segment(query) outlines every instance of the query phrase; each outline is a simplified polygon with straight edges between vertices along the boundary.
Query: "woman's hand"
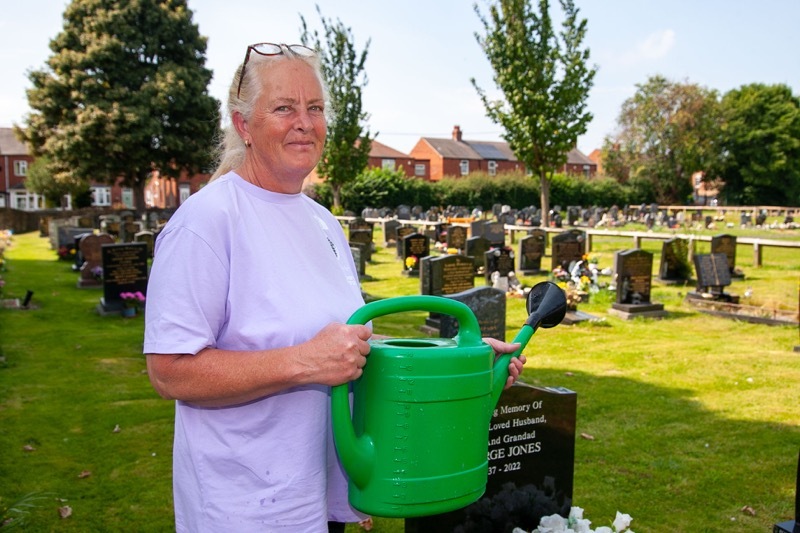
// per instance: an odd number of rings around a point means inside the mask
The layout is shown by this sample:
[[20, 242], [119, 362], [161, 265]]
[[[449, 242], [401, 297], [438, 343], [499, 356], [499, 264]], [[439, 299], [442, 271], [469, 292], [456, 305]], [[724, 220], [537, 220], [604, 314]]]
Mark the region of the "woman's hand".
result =
[[[509, 388], [518, 379], [522, 372], [527, 358], [520, 353], [519, 357], [512, 357], [508, 366], [509, 374], [504, 390]], [[508, 353], [512, 353], [520, 347], [519, 343], [509, 343], [492, 338], [487, 337], [482, 340], [490, 345], [497, 356]]]

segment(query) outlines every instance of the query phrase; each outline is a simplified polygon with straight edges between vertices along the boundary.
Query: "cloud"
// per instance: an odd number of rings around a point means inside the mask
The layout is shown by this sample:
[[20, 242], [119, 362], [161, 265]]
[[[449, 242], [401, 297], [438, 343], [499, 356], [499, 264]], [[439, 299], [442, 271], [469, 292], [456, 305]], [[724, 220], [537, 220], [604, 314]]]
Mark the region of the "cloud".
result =
[[675, 32], [670, 29], [658, 31], [649, 35], [644, 40], [637, 43], [633, 49], [623, 54], [620, 59], [621, 64], [629, 66], [660, 59], [668, 55], [675, 44]]

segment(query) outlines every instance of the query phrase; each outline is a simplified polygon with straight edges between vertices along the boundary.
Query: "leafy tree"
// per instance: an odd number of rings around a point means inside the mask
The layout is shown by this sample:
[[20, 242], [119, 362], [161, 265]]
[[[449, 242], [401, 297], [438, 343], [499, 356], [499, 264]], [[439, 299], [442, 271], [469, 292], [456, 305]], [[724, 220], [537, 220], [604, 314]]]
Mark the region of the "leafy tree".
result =
[[505, 96], [505, 101], [491, 101], [473, 78], [472, 83], [478, 92], [491, 120], [505, 128], [503, 136], [517, 157], [540, 181], [541, 206], [544, 224], [548, 223], [550, 181], [555, 171], [566, 163], [567, 154], [576, 144], [578, 136], [584, 133], [593, 116], [586, 109], [586, 101], [597, 67], [588, 67], [589, 49], [581, 49], [588, 21], [578, 18], [578, 10], [572, 0], [558, 0], [565, 15], [561, 31], [557, 33], [550, 17], [550, 0], [538, 0], [538, 9], [534, 9], [527, 0], [500, 0], [490, 6], [488, 18], [481, 14], [477, 4], [473, 6], [486, 31], [485, 38], [475, 34], [494, 70], [494, 80]]
[[672, 82], [661, 76], [653, 76], [644, 84], [637, 85], [637, 92], [624, 102], [618, 119], [619, 131], [615, 136], [605, 138], [604, 149], [607, 159], [606, 171], [623, 182], [633, 178], [643, 178], [651, 181], [657, 201], [661, 203], [681, 203], [692, 191], [691, 174], [703, 170], [710, 179], [716, 177], [720, 162], [719, 127], [721, 117], [717, 93], [694, 84]]
[[317, 168], [318, 175], [330, 184], [333, 196], [333, 210], [341, 210], [341, 191], [343, 186], [354, 179], [366, 168], [372, 141], [369, 130], [362, 125], [369, 115], [362, 109], [362, 89], [368, 83], [364, 68], [368, 52], [369, 39], [360, 55], [356, 50], [351, 30], [340, 21], [325, 19], [317, 6], [324, 32], [325, 47], [317, 31], [310, 32], [305, 20], [301, 14], [302, 30], [301, 41], [304, 45], [311, 46], [319, 51], [323, 75], [329, 90], [332, 118], [329, 123], [327, 140], [321, 160]]
[[124, 2], [109, 0], [73, 0], [65, 10], [63, 30], [49, 43], [52, 53], [45, 69], [28, 73], [34, 88], [28, 90], [28, 100], [32, 111], [25, 119], [26, 127], [17, 129], [18, 134], [28, 143], [36, 156], [48, 156], [54, 177], [59, 182], [95, 181], [113, 183], [121, 177], [125, 185], [134, 188], [137, 209], [144, 209], [144, 186], [152, 170], [157, 167], [163, 175], [177, 176], [183, 168], [194, 174], [210, 162], [211, 146], [219, 127], [219, 102], [208, 94], [207, 87], [213, 74], [205, 65], [206, 38], [200, 35], [185, 0], [131, 0]]
[[775, 85], [751, 84], [730, 91], [722, 97], [722, 107], [725, 120], [722, 135], [722, 143], [726, 157], [723, 175], [726, 196], [729, 202], [744, 204], [779, 205], [800, 206], [800, 100], [787, 85]]
[[31, 191], [44, 196], [49, 205], [61, 206], [62, 200], [65, 195], [70, 194], [75, 197], [84, 192], [87, 188], [83, 182], [71, 183], [63, 181], [58, 181], [54, 179], [53, 174], [50, 168], [50, 159], [46, 156], [35, 159], [29, 168], [25, 181], [25, 186], [27, 190]]

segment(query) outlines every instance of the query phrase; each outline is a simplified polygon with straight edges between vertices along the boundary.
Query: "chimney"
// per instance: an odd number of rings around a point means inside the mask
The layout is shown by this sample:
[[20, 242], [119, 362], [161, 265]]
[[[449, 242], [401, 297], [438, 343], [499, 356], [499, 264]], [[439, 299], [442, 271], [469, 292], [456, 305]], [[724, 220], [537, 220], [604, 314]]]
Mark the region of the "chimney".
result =
[[459, 125], [455, 125], [453, 129], [452, 136], [453, 140], [460, 142], [462, 141], [462, 132]]

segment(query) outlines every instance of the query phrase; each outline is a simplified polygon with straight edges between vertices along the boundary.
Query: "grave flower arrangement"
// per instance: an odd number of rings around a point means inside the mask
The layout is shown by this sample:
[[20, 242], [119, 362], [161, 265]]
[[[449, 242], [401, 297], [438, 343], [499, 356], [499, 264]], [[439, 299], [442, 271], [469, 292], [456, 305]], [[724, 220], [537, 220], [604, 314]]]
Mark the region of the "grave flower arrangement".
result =
[[[571, 507], [568, 518], [564, 518], [557, 514], [542, 517], [539, 526], [530, 533], [622, 533], [620, 532], [635, 533], [629, 528], [632, 520], [631, 516], [618, 511], [611, 527], [605, 526], [601, 526], [591, 530], [591, 521], [587, 519], [583, 518], [583, 509], [579, 507]], [[515, 528], [512, 533], [528, 533], [519, 528]]]
[[146, 299], [145, 295], [139, 291], [134, 292], [121, 292], [120, 297], [124, 303], [127, 308], [132, 308], [138, 310], [144, 303]]
[[417, 256], [413, 255], [409, 256], [405, 259], [405, 264], [406, 270], [413, 270], [417, 267], [418, 260]]
[[91, 269], [91, 273], [93, 276], [95, 280], [99, 281], [103, 280], [103, 270], [102, 266], [96, 266]]

